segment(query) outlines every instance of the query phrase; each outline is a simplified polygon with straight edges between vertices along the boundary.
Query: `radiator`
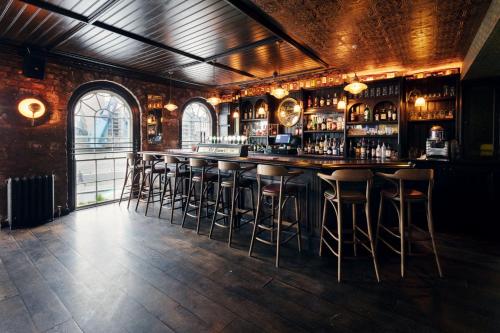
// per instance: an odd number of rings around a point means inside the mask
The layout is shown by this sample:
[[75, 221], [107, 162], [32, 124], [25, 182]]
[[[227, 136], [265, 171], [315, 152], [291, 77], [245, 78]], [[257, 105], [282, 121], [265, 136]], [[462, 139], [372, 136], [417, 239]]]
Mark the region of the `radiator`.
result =
[[7, 183], [7, 218], [11, 229], [32, 227], [53, 220], [54, 214], [54, 175], [43, 175], [45, 176], [23, 177], [8, 178]]

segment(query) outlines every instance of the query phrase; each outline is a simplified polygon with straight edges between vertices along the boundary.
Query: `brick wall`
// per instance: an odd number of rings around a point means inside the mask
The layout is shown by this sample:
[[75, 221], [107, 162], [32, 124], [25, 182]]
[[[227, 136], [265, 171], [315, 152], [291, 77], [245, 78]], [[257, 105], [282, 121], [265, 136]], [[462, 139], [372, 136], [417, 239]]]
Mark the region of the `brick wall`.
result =
[[[145, 109], [147, 93], [158, 94], [165, 96], [168, 92], [168, 85], [150, 82], [115, 74], [105, 69], [85, 69], [80, 66], [65, 63], [61, 64], [49, 59], [47, 63], [44, 80], [29, 79], [22, 75], [22, 57], [10, 52], [0, 51], [0, 222], [6, 218], [6, 191], [5, 180], [11, 176], [46, 174], [54, 173], [56, 177], [55, 186], [55, 197], [56, 205], [67, 206], [68, 194], [67, 135], [68, 102], [76, 88], [87, 82], [98, 80], [106, 80], [115, 82], [127, 88], [138, 99], [141, 110]], [[48, 118], [43, 124], [33, 127], [20, 119], [17, 110], [17, 101], [24, 96], [35, 95], [40, 97], [46, 102], [49, 113]], [[164, 141], [162, 145], [149, 146], [145, 140], [146, 113], [141, 112], [142, 150], [156, 150], [168, 147], [175, 147], [178, 143], [179, 109], [165, 116], [163, 125]], [[183, 88], [172, 88], [173, 100], [180, 106], [193, 97], [207, 95], [203, 90]]]

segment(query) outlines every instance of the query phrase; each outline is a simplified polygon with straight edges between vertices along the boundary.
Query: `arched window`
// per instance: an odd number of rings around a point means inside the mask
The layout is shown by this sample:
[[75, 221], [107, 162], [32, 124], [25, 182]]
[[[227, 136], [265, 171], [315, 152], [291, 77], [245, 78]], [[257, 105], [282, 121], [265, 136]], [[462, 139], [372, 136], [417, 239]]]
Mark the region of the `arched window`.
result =
[[130, 107], [121, 96], [111, 91], [103, 90], [94, 90], [85, 94], [76, 102], [74, 110], [74, 157], [76, 165], [75, 175], [76, 193], [76, 207], [80, 207], [114, 200], [119, 197], [121, 188], [123, 182], [126, 153], [133, 151], [132, 122], [132, 116]]
[[203, 135], [207, 141], [212, 134], [213, 120], [210, 112], [206, 105], [197, 101], [189, 103], [184, 109], [182, 120], [182, 142], [181, 144], [182, 148], [189, 148], [198, 143], [203, 139]]

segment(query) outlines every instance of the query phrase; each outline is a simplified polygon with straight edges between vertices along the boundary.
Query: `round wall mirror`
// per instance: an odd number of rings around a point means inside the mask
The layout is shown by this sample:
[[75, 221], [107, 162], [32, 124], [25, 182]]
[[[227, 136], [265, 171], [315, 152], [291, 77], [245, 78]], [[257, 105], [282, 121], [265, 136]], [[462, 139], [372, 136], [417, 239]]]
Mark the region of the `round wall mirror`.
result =
[[300, 119], [301, 113], [301, 109], [298, 101], [292, 98], [286, 98], [279, 104], [277, 112], [278, 114], [278, 119], [281, 125], [287, 127], [291, 127], [297, 124]]

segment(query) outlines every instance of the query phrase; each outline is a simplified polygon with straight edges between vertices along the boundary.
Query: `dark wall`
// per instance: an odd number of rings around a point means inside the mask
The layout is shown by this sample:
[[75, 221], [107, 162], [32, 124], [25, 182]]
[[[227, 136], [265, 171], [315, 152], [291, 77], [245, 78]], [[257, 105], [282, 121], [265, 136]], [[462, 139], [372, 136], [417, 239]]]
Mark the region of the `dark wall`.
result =
[[[6, 217], [6, 191], [5, 180], [12, 176], [33, 175], [55, 173], [55, 204], [67, 207], [68, 197], [67, 125], [68, 103], [75, 90], [83, 84], [99, 80], [111, 81], [127, 89], [138, 101], [141, 123], [142, 150], [155, 150], [177, 146], [179, 138], [179, 111], [184, 103], [194, 97], [205, 96], [205, 92], [199, 88], [172, 88], [173, 100], [181, 107], [176, 111], [166, 113], [163, 122], [163, 144], [152, 146], [148, 145], [145, 132], [146, 118], [145, 111], [147, 94], [158, 94], [167, 97], [169, 85], [116, 74], [103, 68], [92, 68], [48, 58], [44, 80], [26, 78], [22, 73], [22, 57], [12, 50], [0, 50], [0, 222]], [[19, 115], [16, 104], [22, 97], [35, 95], [45, 101], [48, 109], [48, 116], [43, 123], [34, 127]]]

